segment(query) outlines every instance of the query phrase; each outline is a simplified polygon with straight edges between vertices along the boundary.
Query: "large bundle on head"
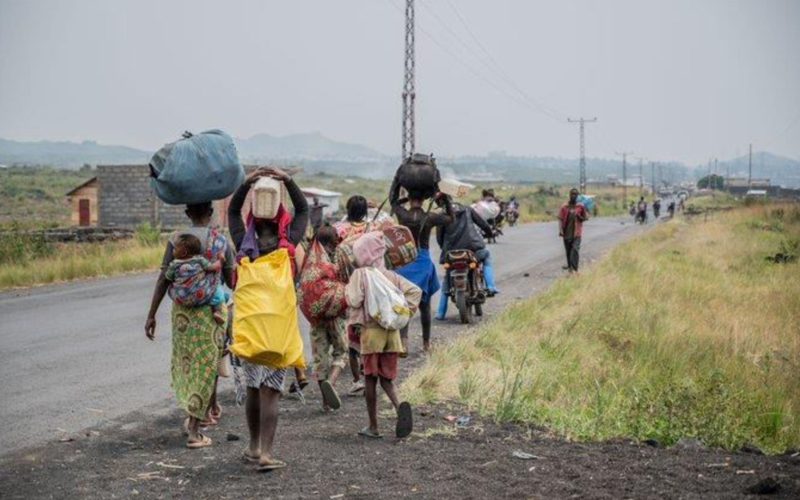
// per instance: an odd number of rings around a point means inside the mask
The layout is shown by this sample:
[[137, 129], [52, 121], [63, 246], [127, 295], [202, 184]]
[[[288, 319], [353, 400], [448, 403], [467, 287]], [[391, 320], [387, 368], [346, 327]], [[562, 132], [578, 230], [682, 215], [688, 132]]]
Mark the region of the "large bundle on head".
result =
[[404, 188], [408, 193], [409, 197], [421, 199], [432, 198], [439, 190], [438, 182], [439, 184], [441, 177], [434, 158], [432, 155], [419, 154], [413, 154], [397, 170], [394, 181], [393, 189]]
[[151, 172], [151, 184], [160, 199], [169, 204], [196, 204], [224, 198], [232, 194], [244, 181], [245, 173], [239, 161], [235, 145], [232, 138], [220, 130], [209, 130], [196, 135], [186, 132], [182, 139], [164, 146], [153, 156], [149, 164]]

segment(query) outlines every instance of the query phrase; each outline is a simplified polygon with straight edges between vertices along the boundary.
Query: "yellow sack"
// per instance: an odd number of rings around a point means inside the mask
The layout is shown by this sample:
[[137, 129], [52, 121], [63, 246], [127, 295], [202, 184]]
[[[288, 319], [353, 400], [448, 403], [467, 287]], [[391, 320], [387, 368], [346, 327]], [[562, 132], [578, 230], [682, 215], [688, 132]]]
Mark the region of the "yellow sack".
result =
[[238, 278], [233, 297], [234, 307], [233, 342], [229, 349], [238, 357], [255, 364], [265, 365], [272, 368], [305, 367], [303, 344], [298, 325], [297, 302], [289, 255], [287, 249], [280, 249], [258, 258], [253, 263], [247, 257], [243, 258], [237, 269]]

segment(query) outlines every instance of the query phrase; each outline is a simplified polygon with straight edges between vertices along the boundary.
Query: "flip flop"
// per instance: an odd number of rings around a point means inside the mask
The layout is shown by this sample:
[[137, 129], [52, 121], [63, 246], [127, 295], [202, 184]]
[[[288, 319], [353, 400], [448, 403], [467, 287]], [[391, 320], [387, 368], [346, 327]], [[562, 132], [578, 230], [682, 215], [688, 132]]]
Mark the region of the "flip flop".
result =
[[265, 472], [272, 471], [278, 469], [284, 468], [288, 465], [286, 463], [280, 460], [275, 459], [271, 459], [268, 463], [259, 463], [257, 470], [259, 472]]
[[362, 436], [374, 439], [378, 439], [383, 438], [383, 437], [384, 436], [377, 432], [373, 432], [369, 427], [365, 427], [358, 432], [359, 435]]
[[411, 405], [407, 402], [403, 402], [398, 406], [397, 413], [396, 436], [398, 438], [404, 438], [409, 436], [413, 429], [413, 419]]
[[190, 449], [197, 449], [212, 446], [212, 440], [208, 437], [202, 434], [199, 434], [200, 438], [200, 441], [187, 441], [186, 447]]
[[253, 456], [249, 454], [249, 450], [245, 449], [242, 454], [242, 457], [246, 462], [258, 464], [261, 456]]
[[327, 379], [319, 383], [324, 403], [332, 409], [337, 411], [341, 406], [341, 400], [336, 391], [332, 385]]

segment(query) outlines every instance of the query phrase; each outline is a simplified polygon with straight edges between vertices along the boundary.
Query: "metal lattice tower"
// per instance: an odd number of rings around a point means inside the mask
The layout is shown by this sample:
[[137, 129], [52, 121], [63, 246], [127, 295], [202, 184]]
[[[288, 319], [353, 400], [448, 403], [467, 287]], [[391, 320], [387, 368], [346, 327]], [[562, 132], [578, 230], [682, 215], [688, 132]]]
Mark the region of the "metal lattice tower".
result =
[[585, 144], [584, 123], [592, 123], [597, 121], [596, 117], [589, 119], [582, 118], [575, 120], [568, 118], [568, 122], [573, 123], [580, 123], [580, 149], [579, 172], [579, 189], [581, 193], [585, 193], [586, 187], [586, 172], [585, 149]]
[[406, 21], [405, 42], [405, 62], [404, 67], [405, 71], [403, 91], [402, 95], [403, 105], [402, 144], [402, 156], [401, 160], [404, 160], [413, 154], [415, 150], [415, 41], [414, 14], [414, 0], [406, 0], [405, 21]]

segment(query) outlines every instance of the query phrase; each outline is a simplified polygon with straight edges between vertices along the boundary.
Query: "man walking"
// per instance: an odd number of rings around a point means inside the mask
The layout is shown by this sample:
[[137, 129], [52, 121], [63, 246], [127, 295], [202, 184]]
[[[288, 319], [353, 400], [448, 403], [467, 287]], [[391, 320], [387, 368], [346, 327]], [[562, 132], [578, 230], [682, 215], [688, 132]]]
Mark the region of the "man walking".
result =
[[577, 202], [579, 192], [576, 188], [572, 188], [569, 194], [569, 201], [561, 207], [559, 214], [559, 235], [563, 238], [567, 260], [567, 268], [571, 274], [578, 272], [580, 246], [582, 234], [582, 226], [584, 221], [589, 220], [588, 212], [582, 203]]

